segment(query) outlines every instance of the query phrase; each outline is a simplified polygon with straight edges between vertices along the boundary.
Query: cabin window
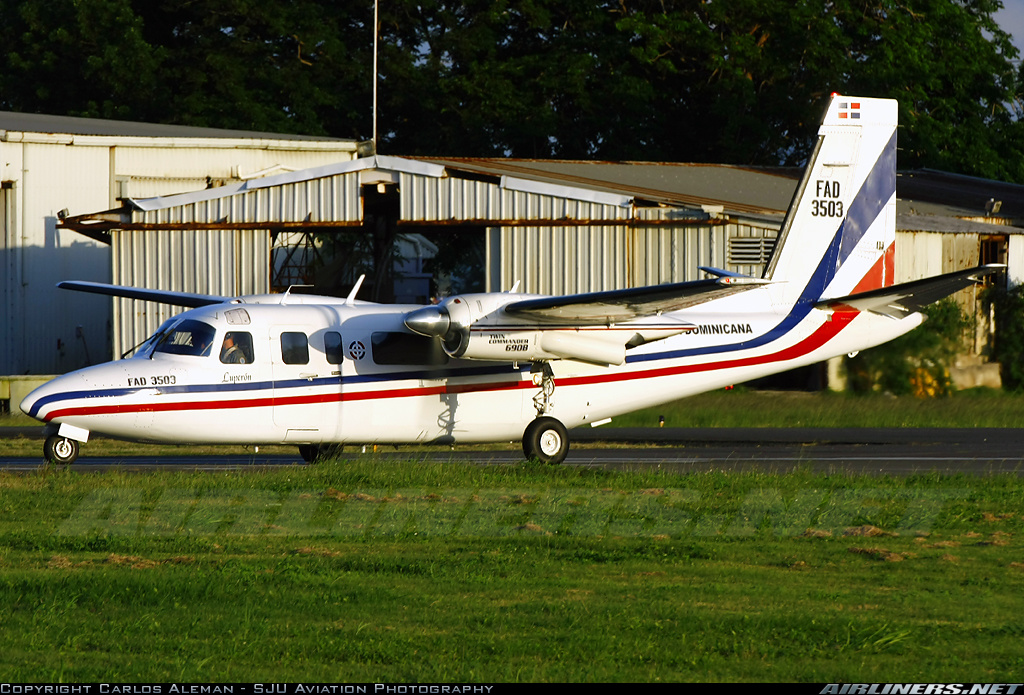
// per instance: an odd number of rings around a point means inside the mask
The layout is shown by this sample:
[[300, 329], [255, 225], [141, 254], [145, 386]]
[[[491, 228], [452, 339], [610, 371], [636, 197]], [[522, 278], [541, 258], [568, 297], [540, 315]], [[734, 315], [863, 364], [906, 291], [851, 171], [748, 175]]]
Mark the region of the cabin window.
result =
[[329, 331], [324, 334], [324, 345], [326, 358], [328, 363], [334, 365], [341, 364], [343, 360], [344, 352], [343, 352], [341, 335], [337, 332]]
[[254, 358], [252, 339], [251, 334], [247, 332], [234, 331], [226, 333], [221, 345], [220, 358], [221, 362], [227, 364], [253, 364]]
[[308, 339], [305, 333], [299, 332], [281, 332], [281, 339], [282, 361], [286, 364], [308, 364], [309, 360]]
[[374, 332], [371, 337], [373, 362], [383, 365], [420, 365], [437, 366], [446, 364], [449, 359], [443, 349], [439, 338], [399, 332]]
[[169, 327], [157, 336], [154, 352], [193, 356], [207, 356], [211, 354], [211, 348], [215, 335], [215, 328], [203, 322], [191, 319], [185, 319]]

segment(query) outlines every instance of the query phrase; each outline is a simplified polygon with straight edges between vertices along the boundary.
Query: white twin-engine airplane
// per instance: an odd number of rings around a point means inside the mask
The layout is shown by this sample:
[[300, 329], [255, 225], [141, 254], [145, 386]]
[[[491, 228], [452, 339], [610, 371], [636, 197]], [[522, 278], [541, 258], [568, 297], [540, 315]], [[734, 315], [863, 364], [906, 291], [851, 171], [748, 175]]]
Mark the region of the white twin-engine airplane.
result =
[[354, 300], [358, 285], [346, 299], [289, 294], [218, 297], [67, 281], [61, 287], [194, 307], [167, 321], [132, 357], [66, 374], [33, 391], [21, 404], [22, 411], [49, 424], [44, 456], [53, 463], [72, 463], [91, 433], [138, 441], [243, 444], [296, 444], [305, 460], [312, 460], [333, 445], [379, 443], [449, 443], [521, 440], [525, 456], [547, 462], [563, 462], [569, 447], [567, 428], [599, 423], [619, 414], [876, 346], [911, 330], [924, 320], [920, 308], [1003, 268], [987, 266], [894, 286], [893, 281], [896, 207], [896, 101], [833, 95], [815, 146], [762, 279], [706, 268], [710, 279], [630, 289], [554, 297], [511, 293], [466, 294], [429, 306], [382, 305]]

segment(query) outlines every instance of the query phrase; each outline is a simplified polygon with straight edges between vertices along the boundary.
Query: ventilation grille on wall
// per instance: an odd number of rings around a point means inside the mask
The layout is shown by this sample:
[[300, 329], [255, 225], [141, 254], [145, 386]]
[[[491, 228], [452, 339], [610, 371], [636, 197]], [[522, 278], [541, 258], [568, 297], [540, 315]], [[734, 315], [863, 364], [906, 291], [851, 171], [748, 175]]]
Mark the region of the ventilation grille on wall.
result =
[[733, 265], [754, 265], [767, 263], [775, 244], [775, 238], [734, 237], [728, 240], [728, 262]]

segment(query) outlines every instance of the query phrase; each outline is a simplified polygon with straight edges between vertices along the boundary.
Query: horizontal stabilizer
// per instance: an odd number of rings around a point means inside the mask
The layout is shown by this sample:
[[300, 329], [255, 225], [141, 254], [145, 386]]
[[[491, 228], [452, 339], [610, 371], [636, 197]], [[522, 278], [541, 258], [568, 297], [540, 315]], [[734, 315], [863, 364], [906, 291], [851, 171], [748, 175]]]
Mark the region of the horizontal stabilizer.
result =
[[767, 282], [760, 279], [732, 276], [627, 289], [530, 299], [511, 303], [503, 307], [506, 314], [533, 321], [575, 325], [597, 325], [623, 322], [682, 309], [757, 287]]
[[710, 275], [721, 278], [727, 277], [732, 278], [748, 278], [749, 276], [742, 275], [742, 274], [727, 270], [708, 266], [698, 266], [698, 269]]
[[1005, 271], [1005, 266], [1000, 264], [990, 264], [971, 269], [949, 273], [925, 279], [912, 281], [848, 296], [823, 300], [815, 304], [816, 308], [839, 310], [851, 308], [861, 311], [869, 311], [899, 319], [921, 310], [926, 306], [942, 299], [960, 290], [979, 282], [982, 277], [999, 273]]
[[219, 296], [139, 288], [84, 281], [64, 281], [57, 284], [58, 288], [98, 294], [136, 299], [177, 306], [195, 308], [215, 304], [230, 302], [232, 298]]

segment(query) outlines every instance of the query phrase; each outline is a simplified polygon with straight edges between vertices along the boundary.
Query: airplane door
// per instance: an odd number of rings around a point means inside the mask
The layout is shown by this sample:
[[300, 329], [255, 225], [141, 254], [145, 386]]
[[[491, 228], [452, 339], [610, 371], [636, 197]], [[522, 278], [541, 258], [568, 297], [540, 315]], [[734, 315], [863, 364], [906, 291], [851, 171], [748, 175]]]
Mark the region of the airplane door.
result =
[[271, 355], [273, 390], [273, 419], [276, 426], [285, 430], [284, 441], [303, 443], [317, 443], [322, 441], [323, 434], [320, 420], [323, 418], [324, 382], [330, 375], [321, 353], [311, 350], [309, 335], [304, 327], [284, 327], [271, 328]]

